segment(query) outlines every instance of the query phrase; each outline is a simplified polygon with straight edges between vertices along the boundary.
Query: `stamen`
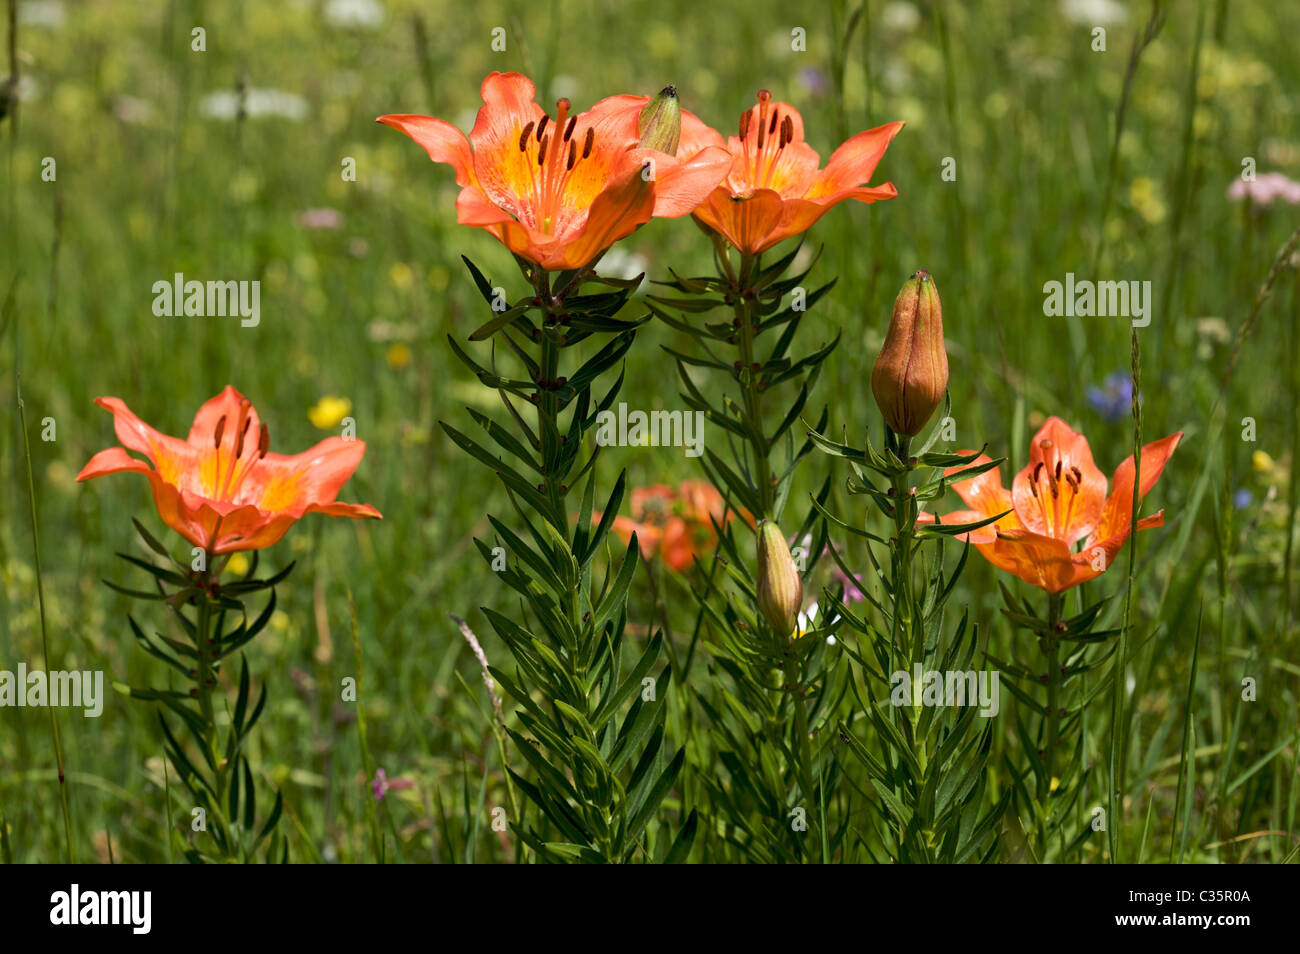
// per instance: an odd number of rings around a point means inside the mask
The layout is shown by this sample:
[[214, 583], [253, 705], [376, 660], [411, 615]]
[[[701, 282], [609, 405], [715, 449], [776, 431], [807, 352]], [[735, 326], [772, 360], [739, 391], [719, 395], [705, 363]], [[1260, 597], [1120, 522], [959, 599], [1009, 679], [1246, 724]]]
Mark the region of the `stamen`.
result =
[[1036, 466], [1032, 477], [1032, 481], [1035, 485], [1038, 482], [1041, 472], [1044, 466], [1043, 462], [1039, 462]]
[[538, 153], [538, 163], [539, 167], [544, 165], [547, 150], [548, 142], [547, 140], [539, 140], [541, 144]]
[[569, 141], [569, 152], [566, 167], [566, 171], [571, 171], [575, 165], [576, 159], [576, 143]]
[[570, 118], [565, 130], [564, 137], [563, 137], [566, 142], [571, 140], [576, 124], [577, 117], [576, 115]]
[[786, 116], [783, 120], [781, 126], [781, 133], [780, 148], [784, 148], [784, 146], [792, 141], [794, 136], [793, 123], [790, 117]]
[[264, 458], [269, 450], [269, 427], [264, 421], [261, 425], [258, 447], [259, 455], [259, 459]]
[[773, 112], [772, 118], [768, 132], [769, 137], [775, 133], [779, 118], [780, 118], [779, 109]]
[[550, 118], [548, 114], [544, 114], [538, 126], [536, 133], [536, 137], [539, 143], [542, 142], [543, 135]]
[[590, 127], [587, 130], [582, 154], [582, 158], [586, 159], [591, 153], [594, 141], [594, 129]]
[[1080, 484], [1082, 483], [1082, 476], [1081, 472], [1077, 466], [1072, 466], [1071, 470], [1077, 482]]
[[739, 137], [742, 142], [746, 139], [751, 124], [752, 116], [751, 111], [747, 110], [741, 114], [739, 125]]
[[1062, 472], [1062, 460], [1058, 459], [1056, 464], [1054, 478], [1057, 482], [1060, 480]]
[[534, 122], [530, 121], [524, 128], [519, 141], [519, 148], [521, 152], [526, 151], [526, 144], [528, 139], [531, 134], [534, 127]]
[[216, 426], [214, 433], [214, 448], [219, 448], [221, 443], [222, 438], [226, 421], [226, 416], [223, 415]]
[[237, 461], [241, 456], [245, 438], [249, 427], [251, 423], [251, 418], [246, 418], [238, 440], [236, 445], [235, 458]]

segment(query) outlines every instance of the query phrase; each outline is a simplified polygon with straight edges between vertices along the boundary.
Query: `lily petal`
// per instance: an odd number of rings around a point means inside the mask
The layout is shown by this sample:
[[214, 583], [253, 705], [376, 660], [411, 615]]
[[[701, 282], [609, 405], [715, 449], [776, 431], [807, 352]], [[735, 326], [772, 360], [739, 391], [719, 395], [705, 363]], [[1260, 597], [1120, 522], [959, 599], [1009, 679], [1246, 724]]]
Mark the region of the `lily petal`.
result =
[[811, 199], [831, 196], [848, 192], [870, 181], [875, 169], [891, 142], [904, 126], [904, 122], [893, 122], [854, 135], [835, 150], [806, 197]]
[[447, 122], [433, 117], [409, 114], [392, 114], [378, 117], [376, 121], [401, 131], [424, 148], [433, 162], [451, 165], [455, 171], [457, 184], [464, 187], [476, 184], [472, 149], [469, 140], [461, 130]]
[[1105, 476], [1095, 465], [1087, 440], [1057, 416], [1045, 421], [1031, 442], [1029, 463], [1013, 480], [1012, 496], [1017, 513], [1024, 526], [1035, 533], [1053, 536], [1071, 545], [1086, 536], [1097, 526], [1105, 502], [1107, 485]]
[[[1134, 474], [1134, 458], [1132, 454], [1116, 469], [1111, 485], [1111, 492], [1105, 503], [1099, 524], [1089, 540], [1089, 545], [1095, 540], [1106, 540], [1124, 532], [1131, 522], [1132, 513]], [[1179, 444], [1183, 435], [1181, 431], [1143, 446], [1141, 458], [1141, 477], [1139, 489], [1140, 498], [1145, 496], [1159, 479], [1166, 464]]]

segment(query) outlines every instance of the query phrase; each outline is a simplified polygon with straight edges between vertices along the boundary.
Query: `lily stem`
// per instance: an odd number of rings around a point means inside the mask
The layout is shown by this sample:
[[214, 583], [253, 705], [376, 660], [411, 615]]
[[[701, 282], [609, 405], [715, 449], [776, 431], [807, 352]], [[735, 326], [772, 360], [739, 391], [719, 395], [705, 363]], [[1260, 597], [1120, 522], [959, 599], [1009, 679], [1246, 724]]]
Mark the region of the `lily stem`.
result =
[[742, 256], [738, 277], [734, 279], [735, 292], [734, 312], [738, 327], [737, 341], [741, 366], [736, 372], [742, 389], [743, 406], [749, 438], [754, 458], [754, 477], [756, 496], [762, 512], [758, 516], [776, 519], [774, 493], [769, 456], [771, 448], [763, 428], [761, 405], [762, 390], [754, 356], [754, 340], [757, 329], [756, 292], [750, 287], [758, 265], [758, 257], [746, 254]]
[[1052, 790], [1051, 782], [1055, 777], [1056, 756], [1061, 712], [1060, 703], [1063, 675], [1060, 660], [1060, 641], [1054, 633], [1061, 620], [1064, 602], [1063, 595], [1051, 594], [1049, 598], [1049, 629], [1052, 634], [1044, 637], [1043, 648], [1047, 663], [1047, 705], [1046, 736], [1043, 746], [1043, 772], [1038, 781], [1038, 793], [1041, 802]]

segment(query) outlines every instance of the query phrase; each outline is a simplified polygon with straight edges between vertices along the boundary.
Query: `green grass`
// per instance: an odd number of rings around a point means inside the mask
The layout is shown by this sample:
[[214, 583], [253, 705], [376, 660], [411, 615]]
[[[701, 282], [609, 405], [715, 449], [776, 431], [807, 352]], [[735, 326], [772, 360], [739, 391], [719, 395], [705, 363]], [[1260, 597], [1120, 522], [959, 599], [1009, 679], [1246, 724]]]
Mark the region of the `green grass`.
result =
[[[1009, 480], [1041, 418], [1057, 413], [1087, 435], [1107, 475], [1133, 450], [1132, 418], [1108, 422], [1088, 405], [1086, 388], [1129, 368], [1131, 328], [1125, 319], [1044, 317], [1043, 282], [1080, 277], [1150, 280], [1157, 300], [1140, 342], [1143, 441], [1183, 429], [1186, 438], [1143, 510], [1165, 509], [1166, 525], [1137, 537], [1128, 607], [1125, 564], [1067, 597], [1066, 614], [1111, 594], [1110, 625], [1125, 617], [1128, 691], [1098, 697], [1087, 713], [1085, 809], [1105, 804], [1107, 764], [1122, 765], [1122, 791], [1079, 859], [1281, 862], [1299, 857], [1300, 719], [1294, 555], [1300, 288], [1293, 266], [1280, 268], [1259, 308], [1255, 297], [1300, 219], [1298, 206], [1245, 209], [1225, 195], [1246, 158], [1300, 180], [1295, 8], [1266, 2], [1166, 4], [1164, 24], [1124, 79], [1150, 7], [1135, 2], [1094, 53], [1089, 25], [1065, 19], [1056, 3], [924, 4], [806, 4], [795, 22], [786, 3], [469, 4], [392, 0], [378, 30], [326, 25], [319, 3], [68, 2], [61, 27], [20, 22], [16, 49], [26, 97], [0, 129], [0, 400], [11, 423], [0, 435], [0, 670], [41, 659], [45, 625], [50, 666], [105, 671], [105, 684], [159, 685], [159, 665], [135, 648], [125, 614], [143, 612], [100, 582], [127, 582], [117, 550], [143, 555], [130, 522], [135, 515], [178, 554], [189, 549], [155, 517], [145, 481], [127, 476], [77, 486], [73, 478], [93, 453], [116, 442], [96, 395], [117, 395], [158, 429], [183, 436], [198, 405], [230, 382], [254, 400], [283, 453], [322, 439], [306, 413], [324, 394], [347, 396], [367, 456], [342, 496], [379, 507], [383, 523], [310, 518], [264, 556], [274, 568], [298, 559], [270, 628], [247, 649], [251, 673], [271, 697], [249, 754], [256, 773], [283, 791], [291, 858], [354, 861], [515, 861], [517, 845], [491, 825], [490, 808], [509, 802], [491, 706], [477, 662], [449, 613], [465, 618], [495, 665], [507, 658], [479, 608], [509, 599], [471, 543], [492, 533], [484, 514], [513, 515], [504, 493], [436, 427], [497, 406], [447, 348], [483, 321], [462, 253], [516, 297], [526, 289], [507, 253], [485, 233], [456, 226], [454, 175], [373, 117], [390, 112], [429, 112], [467, 127], [489, 70], [523, 70], [536, 80], [544, 106], [567, 94], [580, 109], [605, 95], [678, 85], [684, 106], [727, 133], [761, 87], [802, 110], [808, 140], [824, 159], [847, 134], [897, 119], [908, 122], [876, 173], [900, 190], [892, 202], [836, 207], [809, 234], [825, 251], [809, 280], [840, 279], [799, 331], [806, 350], [844, 330], [809, 402], [854, 436], [876, 418], [868, 378], [898, 286], [920, 266], [932, 272], [943, 299], [958, 447], [988, 446]], [[75, 858], [120, 862], [169, 861], [168, 815], [183, 831], [190, 812], [172, 773], [169, 798], [152, 707], [111, 693], [102, 719], [57, 711]], [[48, 712], [0, 709], [0, 849], [15, 861], [61, 861], [67, 850]], [[261, 323], [153, 316], [151, 286], [175, 274], [262, 281]], [[654, 221], [623, 243], [655, 279], [710, 270], [710, 243], [687, 221]], [[689, 348], [683, 336], [652, 322], [630, 352], [622, 401], [639, 408], [682, 407], [664, 345]], [[954, 596], [1003, 659], [1017, 636], [1001, 618], [996, 571], [974, 554]], [[241, 85], [302, 95], [306, 119], [204, 117], [203, 97]], [[625, 466], [632, 485], [700, 476], [677, 450], [618, 448], [600, 461], [605, 491]], [[706, 819], [691, 858], [740, 857], [712, 831], [695, 755], [661, 813], [669, 830], [693, 807]], [[679, 656], [690, 643], [695, 611], [686, 585], [658, 567], [658, 587]], [[671, 748], [707, 754], [705, 721], [675, 684], [667, 726]], [[645, 570], [634, 581], [630, 616], [637, 645], [661, 617]], [[15, 395], [21, 373], [40, 539], [40, 565], [33, 554], [24, 441]], [[800, 502], [833, 471], [829, 457], [810, 457], [791, 497]], [[340, 698], [341, 680], [361, 674], [350, 640], [354, 624], [364, 664], [364, 711]], [[365, 765], [416, 783], [373, 803]], [[339, 230], [304, 230], [295, 216], [325, 206], [343, 214]], [[835, 470], [835, 513], [870, 519]], [[996, 730], [995, 753], [1017, 751], [1009, 720]], [[393, 342], [411, 348], [408, 367], [387, 362]], [[1008, 786], [992, 758], [989, 799]], [[206, 29], [206, 53], [190, 50], [192, 27]], [[792, 28], [806, 29], [807, 52], [791, 51]], [[57, 160], [57, 181], [41, 181], [43, 157]], [[496, 26], [506, 28], [506, 52], [490, 48]], [[345, 156], [356, 160], [356, 182], [339, 175]], [[1242, 678], [1257, 682], [1255, 701], [1242, 702]], [[1115, 138], [1116, 111], [1128, 88], [1122, 134]], [[956, 181], [941, 177], [945, 156], [956, 159]], [[698, 692], [712, 692], [697, 662]]]

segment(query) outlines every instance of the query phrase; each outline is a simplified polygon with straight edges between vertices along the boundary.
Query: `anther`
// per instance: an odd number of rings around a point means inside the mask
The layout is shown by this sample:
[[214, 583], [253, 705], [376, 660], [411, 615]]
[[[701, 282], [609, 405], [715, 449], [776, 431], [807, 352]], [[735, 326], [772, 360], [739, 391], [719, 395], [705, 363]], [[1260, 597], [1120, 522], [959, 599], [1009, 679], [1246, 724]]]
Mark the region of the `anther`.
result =
[[549, 140], [540, 140], [541, 144], [539, 148], [538, 157], [538, 164], [540, 168], [544, 163], [549, 143]]
[[244, 425], [241, 431], [236, 447], [235, 458], [238, 459], [242, 456], [242, 450], [244, 442], [252, 418], [248, 419], [245, 419]]
[[1059, 458], [1056, 463], [1054, 479], [1059, 482], [1062, 472], [1062, 462]]
[[222, 438], [226, 421], [226, 417], [223, 415], [218, 422], [214, 434], [214, 447], [219, 449]]
[[576, 161], [576, 143], [570, 141], [568, 159], [566, 165], [566, 170], [572, 170]]
[[519, 142], [519, 148], [521, 152], [526, 151], [526, 144], [528, 139], [531, 134], [534, 127], [534, 122], [530, 121], [523, 129]]
[[1081, 472], [1077, 466], [1072, 466], [1071, 470], [1077, 482], [1081, 484], [1082, 480], [1082, 476]]
[[582, 158], [586, 159], [591, 153], [594, 141], [594, 129], [590, 127], [587, 130], [582, 154]]
[[768, 136], [775, 134], [778, 122], [780, 118], [779, 110], [775, 110], [773, 114], [771, 122], [768, 131]]
[[264, 458], [268, 452], [269, 446], [269, 427], [264, 421], [261, 425], [258, 447], [259, 455], [259, 459]]
[[1038, 481], [1042, 470], [1044, 466], [1043, 462], [1039, 462], [1035, 468], [1032, 479], [1032, 483], [1036, 484]]
[[568, 142], [572, 138], [576, 125], [577, 116], [575, 115], [570, 118], [565, 130], [563, 139]]
[[549, 120], [549, 115], [544, 114], [537, 128], [536, 136], [539, 143], [542, 142], [542, 138]]
[[739, 138], [743, 141], [747, 136], [752, 118], [752, 113], [747, 110], [741, 114], [739, 126]]

